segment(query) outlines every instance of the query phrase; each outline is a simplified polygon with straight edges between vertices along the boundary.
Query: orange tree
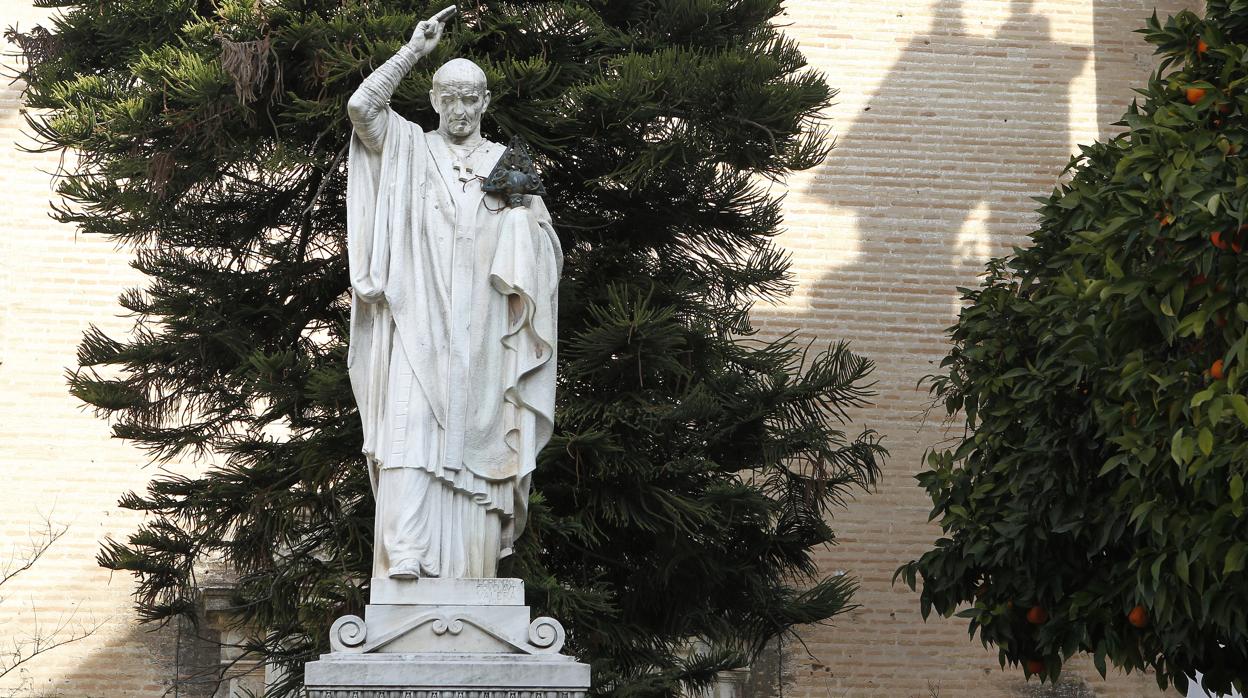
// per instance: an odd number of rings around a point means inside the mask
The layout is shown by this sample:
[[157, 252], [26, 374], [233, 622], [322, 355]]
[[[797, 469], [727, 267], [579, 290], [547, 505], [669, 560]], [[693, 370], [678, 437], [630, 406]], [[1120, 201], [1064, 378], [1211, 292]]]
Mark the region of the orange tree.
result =
[[944, 534], [929, 551], [897, 571], [913, 589], [921, 579], [921, 612], [966, 618], [972, 634], [999, 650], [1001, 662], [1046, 679], [1055, 679], [1065, 659], [1088, 652], [1103, 675], [1108, 662], [1127, 670], [1153, 669], [1159, 685], [1183, 688], [1200, 671], [1206, 689], [1221, 691], [1248, 686], [1248, 522], [1244, 496], [1248, 451], [1248, 163], [1240, 149], [1248, 138], [1248, 1], [1210, 1], [1205, 19], [1186, 11], [1161, 24], [1154, 15], [1142, 32], [1163, 57], [1159, 69], [1121, 122], [1126, 131], [1108, 142], [1086, 146], [1068, 167], [1069, 180], [1044, 201], [1030, 247], [989, 263], [982, 287], [962, 290], [965, 307], [952, 331], [953, 347], [930, 385], [951, 415], [962, 413], [968, 428], [954, 448], [932, 451], [919, 481], [932, 497]]

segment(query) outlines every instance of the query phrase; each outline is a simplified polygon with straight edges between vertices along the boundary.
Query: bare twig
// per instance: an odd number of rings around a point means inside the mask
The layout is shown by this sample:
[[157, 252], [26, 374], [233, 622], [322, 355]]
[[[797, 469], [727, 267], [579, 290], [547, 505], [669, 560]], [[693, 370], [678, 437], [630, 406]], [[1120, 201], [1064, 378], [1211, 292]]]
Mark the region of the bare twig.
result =
[[49, 520], [45, 520], [43, 530], [38, 536], [32, 535], [25, 550], [19, 554], [15, 551], [0, 570], [0, 587], [18, 575], [30, 569], [67, 530], [68, 526], [56, 527]]
[[[63, 615], [50, 629], [40, 623], [37, 609], [32, 609], [32, 630], [24, 636], [14, 635], [11, 640], [11, 646], [0, 650], [0, 677], [4, 677], [38, 656], [70, 643], [78, 641], [95, 633], [104, 625], [104, 621], [85, 623], [77, 621], [77, 609]], [[31, 535], [28, 545], [21, 551], [14, 551], [0, 569], [0, 587], [32, 568], [44, 555], [68, 530], [68, 526], [57, 526], [45, 518], [41, 532]]]

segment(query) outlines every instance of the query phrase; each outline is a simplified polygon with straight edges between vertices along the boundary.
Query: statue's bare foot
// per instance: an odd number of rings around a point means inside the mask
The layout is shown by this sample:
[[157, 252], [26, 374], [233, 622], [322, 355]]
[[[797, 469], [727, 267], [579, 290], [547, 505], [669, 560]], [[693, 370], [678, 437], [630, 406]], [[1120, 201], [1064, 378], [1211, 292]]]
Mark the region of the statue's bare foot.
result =
[[421, 576], [421, 567], [418, 561], [414, 560], [404, 560], [393, 566], [389, 569], [388, 576], [393, 579], [419, 579]]

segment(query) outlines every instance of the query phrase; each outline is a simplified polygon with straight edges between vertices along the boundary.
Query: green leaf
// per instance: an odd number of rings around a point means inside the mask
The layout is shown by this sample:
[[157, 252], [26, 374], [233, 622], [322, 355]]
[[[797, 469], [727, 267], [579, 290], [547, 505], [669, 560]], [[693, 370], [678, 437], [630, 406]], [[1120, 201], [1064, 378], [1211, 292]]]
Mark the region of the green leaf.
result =
[[1180, 465], [1186, 465], [1186, 460], [1184, 453], [1184, 428], [1177, 430], [1172, 438], [1170, 451], [1172, 459]]
[[1246, 363], [1247, 358], [1244, 354], [1245, 350], [1248, 349], [1248, 332], [1239, 337], [1226, 353], [1226, 356], [1231, 357], [1239, 364]]
[[1244, 492], [1244, 480], [1242, 476], [1236, 473], [1231, 479], [1229, 489], [1230, 496], [1233, 502], [1237, 502], [1241, 500]]
[[1198, 407], [1210, 399], [1215, 395], [1215, 388], [1210, 387], [1195, 394], [1190, 402], [1190, 406], [1194, 408]]
[[1227, 553], [1225, 560], [1223, 571], [1224, 575], [1233, 573], [1244, 569], [1245, 561], [1245, 556], [1248, 555], [1248, 543], [1240, 542], [1233, 545]]
[[1204, 427], [1199, 432], [1197, 441], [1200, 451], [1207, 457], [1212, 451], [1214, 443], [1214, 438], [1212, 433], [1208, 427]]
[[1105, 260], [1105, 265], [1107, 273], [1115, 280], [1122, 279], [1124, 275], [1123, 271], [1116, 261], [1114, 260], [1112, 255], [1106, 255]]
[[1225, 413], [1226, 401], [1225, 396], [1218, 396], [1209, 402], [1205, 410], [1205, 413], [1209, 423], [1210, 428], [1216, 427], [1221, 421]]
[[1129, 521], [1132, 522], [1142, 523], [1143, 519], [1156, 504], [1155, 500], [1152, 500], [1140, 503], [1133, 509], [1129, 517]]
[[1236, 394], [1231, 394], [1226, 397], [1229, 400], [1236, 415], [1244, 425], [1248, 426], [1248, 398], [1242, 395]]
[[1156, 558], [1151, 566], [1151, 573], [1154, 584], [1159, 583], [1161, 570], [1163, 564], [1167, 557], [1165, 553]]
[[1120, 465], [1128, 461], [1130, 458], [1129, 454], [1118, 454], [1108, 459], [1098, 472], [1097, 475], [1099, 477], [1103, 476], [1114, 470]]

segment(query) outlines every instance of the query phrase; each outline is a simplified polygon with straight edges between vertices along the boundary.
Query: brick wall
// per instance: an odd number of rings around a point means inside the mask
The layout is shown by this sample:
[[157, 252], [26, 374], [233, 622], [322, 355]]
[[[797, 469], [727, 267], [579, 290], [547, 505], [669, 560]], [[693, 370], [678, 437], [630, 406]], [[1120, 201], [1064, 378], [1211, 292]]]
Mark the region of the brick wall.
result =
[[[1022, 241], [1033, 221], [1031, 196], [1046, 194], [1077, 143], [1090, 141], [1114, 121], [1150, 69], [1149, 51], [1133, 33], [1152, 8], [1140, 0], [808, 0], [788, 3], [789, 31], [842, 94], [829, 113], [840, 145], [825, 165], [791, 181], [784, 243], [793, 253], [799, 292], [781, 307], [758, 308], [757, 319], [768, 335], [792, 329], [822, 340], [845, 338], [879, 364], [877, 405], [856, 415], [855, 427], [870, 426], [884, 433], [892, 453], [879, 492], [861, 497], [835, 519], [842, 544], [821, 555], [825, 571], [847, 570], [861, 579], [861, 610], [829, 627], [809, 628], [801, 644], [786, 644], [786, 696], [1145, 696], [1158, 694], [1149, 676], [1097, 678], [1087, 662], [1079, 663], [1059, 692], [1046, 693], [997, 667], [996, 657], [967, 638], [962, 622], [921, 622], [914, 593], [888, 583], [895, 567], [919, 554], [938, 532], [926, 520], [930, 504], [912, 481], [924, 450], [944, 438], [939, 411], [923, 421], [926, 394], [914, 385], [945, 353], [944, 329], [956, 318], [956, 286], [973, 284], [983, 261]], [[172, 631], [149, 634], [131, 621], [129, 577], [111, 577], [93, 561], [99, 539], [132, 531], [137, 519], [113, 506], [119, 493], [142, 486], [152, 474], [138, 452], [108, 438], [108, 426], [82, 410], [66, 393], [63, 372], [73, 364], [78, 335], [92, 322], [115, 334], [129, 326], [114, 301], [119, 291], [139, 279], [107, 241], [80, 237], [46, 217], [57, 156], [22, 154], [10, 145], [23, 140], [17, 85], [0, 84], [0, 316], [0, 557], [20, 549], [43, 517], [70, 528], [36, 567], [4, 587], [0, 607], [0, 641], [19, 638], [68, 618], [71, 626], [104, 623], [93, 636], [53, 651], [0, 681], [0, 694], [121, 697], [160, 695], [175, 670], [176, 636]], [[0, 0], [0, 24], [29, 27], [44, 15], [26, 0]], [[1186, 3], [1168, 0], [1157, 8], [1163, 16]]]
[[[126, 536], [138, 519], [115, 507], [119, 493], [143, 486], [153, 471], [135, 466], [145, 459], [131, 448], [109, 439], [109, 426], [84, 411], [66, 394], [65, 369], [73, 365], [77, 341], [91, 321], [113, 333], [129, 327], [116, 302], [117, 293], [140, 279], [107, 241], [75, 236], [74, 230], [48, 219], [52, 185], [46, 173], [56, 169], [57, 155], [33, 155], [17, 150], [17, 144], [32, 145], [24, 136], [18, 86], [0, 80], [0, 392], [0, 569], [7, 561], [24, 558], [31, 539], [39, 540], [42, 521], [66, 531], [34, 567], [0, 588], [0, 662], [6, 661], [11, 644], [39, 636], [56, 641], [95, 627], [91, 637], [60, 647], [0, 679], [0, 696], [159, 697], [170, 673], [175, 637], [169, 632], [152, 633], [135, 626], [130, 609], [131, 578], [113, 577], [94, 563], [101, 538]], [[0, 24], [28, 29], [46, 13], [24, 0], [0, 1]], [[5, 75], [12, 65], [11, 45], [2, 47]]]
[[[0, 679], [0, 696], [159, 697], [173, 666], [174, 634], [138, 628], [130, 608], [131, 578], [111, 575], [93, 562], [101, 538], [126, 535], [139, 520], [114, 506], [121, 492], [142, 487], [154, 471], [135, 466], [145, 462], [140, 453], [108, 437], [109, 426], [85, 411], [67, 394], [64, 371], [75, 364], [76, 341], [91, 322], [117, 334], [129, 327], [114, 299], [122, 289], [140, 280], [123, 255], [104, 240], [75, 236], [75, 231], [48, 218], [53, 191], [48, 173], [58, 168], [58, 155], [20, 153], [17, 144], [32, 145], [23, 135], [19, 87], [0, 80], [0, 570], [6, 561], [24, 558], [29, 541], [38, 540], [44, 519], [66, 532], [36, 565], [0, 588], [0, 663], [6, 660], [11, 645], [39, 635], [56, 640], [99, 626], [89, 638], [56, 649]], [[30, 29], [48, 10], [34, 9], [28, 0], [0, 0], [0, 25]], [[3, 73], [8, 74], [13, 62], [10, 44], [3, 47]]]

